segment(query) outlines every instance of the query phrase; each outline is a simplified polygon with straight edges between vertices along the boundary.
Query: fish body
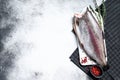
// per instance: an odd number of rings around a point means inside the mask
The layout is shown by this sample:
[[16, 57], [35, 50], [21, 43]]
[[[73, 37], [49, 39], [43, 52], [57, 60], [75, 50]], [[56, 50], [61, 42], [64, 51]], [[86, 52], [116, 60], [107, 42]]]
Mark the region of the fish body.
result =
[[73, 21], [73, 28], [79, 43], [79, 45], [83, 50], [86, 54], [87, 56], [88, 54], [89, 58], [98, 64], [102, 66], [103, 66], [107, 65], [107, 61], [106, 58], [107, 54], [106, 51], [105, 40], [103, 35], [104, 33], [104, 29], [102, 21], [101, 24], [96, 16], [97, 12], [94, 11], [94, 12], [89, 8], [87, 7], [85, 11], [80, 14], [79, 12], [79, 14], [75, 14]]

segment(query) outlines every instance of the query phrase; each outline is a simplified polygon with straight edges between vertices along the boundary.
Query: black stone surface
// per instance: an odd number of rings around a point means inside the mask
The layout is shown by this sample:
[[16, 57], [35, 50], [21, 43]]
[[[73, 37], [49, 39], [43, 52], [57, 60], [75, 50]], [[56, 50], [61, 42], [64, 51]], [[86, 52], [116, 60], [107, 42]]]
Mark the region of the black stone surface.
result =
[[[115, 80], [120, 80], [120, 0], [107, 0], [105, 4], [107, 9], [107, 13], [105, 21], [105, 33], [106, 33], [105, 35], [107, 48], [108, 56], [108, 63], [110, 66], [110, 68], [108, 72], [113, 76]], [[107, 77], [108, 76], [105, 76], [105, 80], [108, 80]]]

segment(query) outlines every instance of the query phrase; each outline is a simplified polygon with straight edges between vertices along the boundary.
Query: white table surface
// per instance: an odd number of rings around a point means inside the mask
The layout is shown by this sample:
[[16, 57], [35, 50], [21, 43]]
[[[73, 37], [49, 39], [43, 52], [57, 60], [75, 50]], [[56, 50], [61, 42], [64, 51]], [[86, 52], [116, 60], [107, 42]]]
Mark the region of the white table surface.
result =
[[[71, 31], [72, 29], [72, 18], [74, 14], [74, 13], [79, 12], [85, 7], [89, 5], [93, 5], [92, 0], [25, 0], [27, 1], [21, 0], [11, 0], [10, 2], [10, 6], [12, 6], [14, 13], [13, 15], [12, 13], [12, 17], [15, 17], [20, 20], [16, 24], [15, 22], [15, 26], [11, 34], [12, 37], [8, 37], [5, 43], [4, 42], [5, 48], [6, 49], [10, 49], [13, 53], [17, 55], [15, 60], [13, 61], [14, 65], [10, 70], [7, 75], [7, 79], [10, 80], [88, 80], [87, 75], [83, 72], [75, 65], [69, 60], [69, 57], [76, 48], [77, 47], [74, 35]], [[101, 1], [102, 0], [97, 0], [100, 5]], [[13, 22], [14, 21], [11, 21], [9, 22]]]

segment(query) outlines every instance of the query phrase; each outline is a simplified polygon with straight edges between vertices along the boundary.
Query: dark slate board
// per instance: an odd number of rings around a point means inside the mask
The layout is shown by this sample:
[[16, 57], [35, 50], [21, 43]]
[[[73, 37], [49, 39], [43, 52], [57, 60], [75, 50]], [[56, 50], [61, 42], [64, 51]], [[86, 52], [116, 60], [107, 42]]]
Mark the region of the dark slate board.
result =
[[[105, 20], [105, 33], [106, 43], [108, 55], [108, 63], [110, 67], [110, 69], [106, 72], [105, 73], [102, 78], [102, 79], [99, 80], [120, 80], [120, 59], [119, 61], [120, 57], [120, 0], [108, 0], [105, 2], [107, 14]], [[74, 63], [81, 69], [85, 72], [86, 72], [85, 70], [85, 66], [84, 68], [82, 67], [81, 66], [79, 62], [79, 58], [78, 56], [79, 56], [78, 50], [77, 48], [73, 54], [72, 54], [70, 58], [73, 63]], [[112, 76], [112, 77], [110, 76], [111, 74]], [[94, 80], [96, 80], [95, 78]]]
[[[113, 76], [115, 80], [120, 80], [120, 0], [107, 0], [105, 4], [106, 4], [107, 11], [107, 15], [105, 21], [105, 33], [106, 33], [105, 35], [107, 48], [108, 54], [108, 63], [110, 66], [109, 73]], [[108, 80], [107, 77], [108, 76], [105, 76], [105, 80]]]

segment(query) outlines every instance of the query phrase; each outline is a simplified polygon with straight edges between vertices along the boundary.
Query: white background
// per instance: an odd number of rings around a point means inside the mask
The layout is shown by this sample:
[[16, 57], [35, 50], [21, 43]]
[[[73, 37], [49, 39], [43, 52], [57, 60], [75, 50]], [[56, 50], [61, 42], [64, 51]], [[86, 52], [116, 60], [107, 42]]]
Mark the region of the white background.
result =
[[[17, 55], [15, 60], [13, 61], [14, 65], [9, 71], [7, 78], [9, 80], [88, 80], [85, 73], [84, 73], [75, 65], [69, 60], [69, 57], [76, 48], [76, 43], [75, 38], [72, 32], [71, 33], [72, 27], [72, 18], [74, 14], [74, 13], [79, 12], [85, 7], [89, 5], [93, 5], [93, 4], [92, 0], [10, 0], [9, 3], [12, 8], [13, 8], [14, 14], [11, 15], [16, 17], [19, 21], [14, 25], [16, 25], [11, 33], [12, 38], [11, 36], [7, 38], [5, 43], [4, 44], [6, 49], [12, 50], [13, 53]], [[97, 0], [100, 5], [101, 0]]]

